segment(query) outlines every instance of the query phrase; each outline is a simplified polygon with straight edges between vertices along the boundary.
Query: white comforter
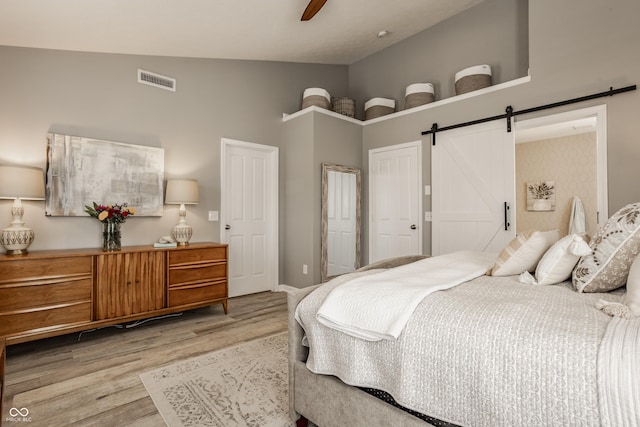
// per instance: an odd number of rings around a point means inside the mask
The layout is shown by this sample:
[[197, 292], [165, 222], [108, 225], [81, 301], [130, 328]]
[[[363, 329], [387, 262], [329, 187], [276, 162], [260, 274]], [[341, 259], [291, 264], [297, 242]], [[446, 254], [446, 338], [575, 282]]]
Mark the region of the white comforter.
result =
[[[397, 340], [365, 341], [329, 328], [317, 321], [316, 313], [329, 293], [347, 279], [343, 276], [322, 286], [301, 301], [298, 307], [299, 321], [305, 330], [310, 348], [307, 366], [312, 372], [337, 376], [347, 384], [380, 389], [388, 392], [402, 405], [445, 421], [466, 426], [554, 426], [564, 425], [599, 426], [607, 423], [600, 414], [611, 413], [630, 388], [637, 394], [640, 386], [637, 376], [624, 380], [625, 375], [638, 375], [631, 372], [609, 372], [607, 383], [616, 391], [606, 390], [615, 402], [600, 402], [598, 380], [599, 354], [608, 354], [616, 360], [623, 356], [600, 346], [611, 318], [593, 306], [600, 298], [618, 302], [621, 298], [618, 294], [586, 294], [573, 291], [569, 282], [555, 286], [533, 286], [520, 283], [513, 277], [498, 278], [483, 276], [445, 291], [432, 293], [419, 303]], [[638, 367], [638, 354], [623, 351], [625, 357], [632, 357], [631, 365]], [[623, 415], [638, 424], [638, 414], [622, 409]], [[627, 391], [618, 391], [618, 384], [626, 387]]]
[[467, 251], [461, 251], [430, 258], [385, 271], [375, 275], [356, 278], [332, 290], [325, 299], [317, 314], [318, 321], [324, 325], [358, 338], [373, 341], [384, 339], [397, 339], [418, 304], [428, 295], [433, 292], [451, 288], [487, 273], [495, 261], [495, 254]]

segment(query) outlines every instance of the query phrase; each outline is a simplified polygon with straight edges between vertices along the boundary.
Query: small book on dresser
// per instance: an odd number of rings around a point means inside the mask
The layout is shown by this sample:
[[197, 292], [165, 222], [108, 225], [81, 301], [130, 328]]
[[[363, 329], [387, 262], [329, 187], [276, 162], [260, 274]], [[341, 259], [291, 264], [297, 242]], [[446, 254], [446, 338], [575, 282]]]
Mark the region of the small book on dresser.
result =
[[164, 243], [156, 242], [153, 244], [154, 248], [170, 248], [177, 247], [177, 243], [175, 242], [168, 242]]

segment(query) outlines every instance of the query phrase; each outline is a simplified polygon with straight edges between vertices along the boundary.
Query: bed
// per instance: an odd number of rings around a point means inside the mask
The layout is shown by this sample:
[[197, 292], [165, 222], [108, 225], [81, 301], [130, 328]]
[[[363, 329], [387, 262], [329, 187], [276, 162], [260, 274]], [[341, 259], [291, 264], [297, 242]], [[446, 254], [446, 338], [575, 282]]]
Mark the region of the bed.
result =
[[[414, 426], [506, 426], [585, 425], [638, 426], [640, 420], [640, 317], [625, 319], [608, 315], [597, 306], [624, 303], [625, 287], [594, 292], [576, 292], [574, 280], [565, 280], [552, 286], [537, 286], [520, 279], [519, 275], [492, 276], [483, 274], [421, 297], [397, 337], [370, 338], [332, 327], [320, 321], [324, 303], [336, 289], [351, 287], [365, 292], [366, 284], [395, 271], [422, 271], [416, 268], [433, 269], [433, 258], [401, 257], [376, 264], [316, 286], [289, 293], [289, 352], [290, 414], [293, 419], [309, 420], [321, 427], [391, 425]], [[626, 272], [640, 251], [640, 245], [636, 242], [637, 249], [625, 255]], [[573, 271], [580, 267], [583, 275], [589, 260], [584, 255]], [[603, 236], [596, 236], [590, 252], [595, 255]], [[549, 252], [556, 243], [545, 246], [543, 253]], [[596, 262], [601, 270], [608, 263]], [[391, 397], [391, 404], [378, 396]], [[640, 234], [635, 225], [631, 235]], [[629, 244], [628, 235], [622, 244]]]

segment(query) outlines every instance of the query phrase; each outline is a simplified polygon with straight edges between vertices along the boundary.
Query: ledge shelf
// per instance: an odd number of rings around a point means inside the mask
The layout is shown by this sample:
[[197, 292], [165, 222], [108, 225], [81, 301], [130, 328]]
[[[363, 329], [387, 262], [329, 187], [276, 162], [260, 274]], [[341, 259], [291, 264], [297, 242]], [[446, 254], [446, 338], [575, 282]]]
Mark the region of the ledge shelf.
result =
[[366, 125], [376, 123], [421, 111], [437, 107], [451, 103], [497, 91], [527, 83], [531, 81], [531, 75], [523, 77], [470, 92], [463, 94], [450, 97], [412, 108], [395, 112], [381, 117], [364, 121], [353, 118], [325, 109], [315, 106], [311, 106], [291, 114], [283, 113], [283, 122], [296, 118], [311, 111], [315, 111], [351, 122], [365, 126]]

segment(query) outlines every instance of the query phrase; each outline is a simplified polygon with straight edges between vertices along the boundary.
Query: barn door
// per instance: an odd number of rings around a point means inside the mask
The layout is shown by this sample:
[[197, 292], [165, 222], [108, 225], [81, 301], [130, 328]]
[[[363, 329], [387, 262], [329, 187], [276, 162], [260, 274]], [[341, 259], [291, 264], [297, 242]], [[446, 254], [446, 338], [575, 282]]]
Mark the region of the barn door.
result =
[[432, 256], [465, 249], [487, 252], [498, 252], [504, 248], [515, 235], [515, 213], [512, 214], [515, 201], [514, 134], [507, 132], [504, 120], [485, 123], [437, 133], [436, 144], [432, 146]]

